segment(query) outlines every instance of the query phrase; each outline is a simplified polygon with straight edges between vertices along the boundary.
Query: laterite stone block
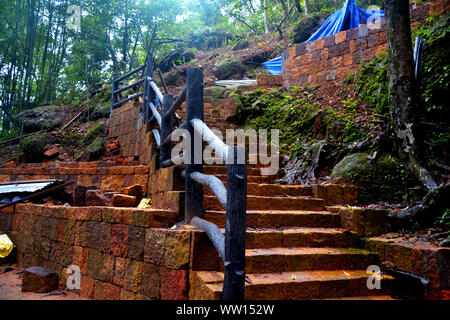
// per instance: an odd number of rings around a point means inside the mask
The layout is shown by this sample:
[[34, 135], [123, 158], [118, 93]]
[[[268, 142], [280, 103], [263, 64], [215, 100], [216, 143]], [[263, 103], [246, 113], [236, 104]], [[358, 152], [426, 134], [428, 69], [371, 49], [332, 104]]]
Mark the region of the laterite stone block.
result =
[[188, 300], [188, 292], [187, 288], [188, 280], [188, 274], [186, 270], [176, 270], [165, 268], [160, 268], [160, 296], [161, 300]]

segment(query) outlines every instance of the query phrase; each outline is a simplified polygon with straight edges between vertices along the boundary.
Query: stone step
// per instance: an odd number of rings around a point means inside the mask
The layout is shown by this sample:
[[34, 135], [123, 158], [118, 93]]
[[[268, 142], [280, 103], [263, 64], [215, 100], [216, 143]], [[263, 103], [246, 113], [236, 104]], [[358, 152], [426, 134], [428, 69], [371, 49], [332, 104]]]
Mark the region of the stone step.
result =
[[[204, 164], [203, 162], [204, 168], [205, 168], [209, 166], [218, 167], [222, 167], [226, 168], [226, 164], [220, 163], [217, 162], [217, 159], [208, 157], [206, 158], [204, 158]], [[263, 164], [258, 161], [250, 163], [248, 161], [247, 165], [247, 169], [252, 168], [259, 168], [257, 169], [264, 168], [269, 168], [270, 166], [271, 165]], [[261, 174], [259, 170], [256, 174], [256, 175], [260, 175]]]
[[343, 229], [335, 228], [314, 228], [299, 227], [295, 228], [261, 229], [247, 228], [246, 237], [246, 249], [266, 249], [276, 247], [322, 247], [345, 248], [357, 247], [357, 239], [356, 235]]
[[256, 249], [250, 249], [246, 250], [246, 273], [266, 273], [277, 272], [298, 271], [321, 270], [366, 270], [369, 266], [378, 264], [378, 254], [363, 249], [345, 248], [317, 248], [301, 247], [299, 248], [278, 248]]
[[[264, 196], [289, 196], [293, 197], [306, 196], [312, 196], [312, 187], [304, 185], [293, 185], [295, 186], [287, 185], [265, 184], [249, 183], [247, 185], [247, 195]], [[208, 186], [203, 188], [205, 195], [213, 195], [212, 191]], [[227, 182], [224, 182], [225, 187]]]
[[[324, 211], [294, 211], [272, 210], [254, 210], [252, 211], [248, 211], [246, 217], [247, 227], [260, 228], [270, 228], [293, 227], [309, 227], [332, 228], [340, 227], [340, 218], [338, 214], [336, 214]], [[210, 222], [213, 222], [221, 228], [225, 228], [225, 222], [226, 216], [225, 211], [207, 211], [205, 215], [205, 219]]]
[[[269, 184], [273, 182], [275, 178], [273, 177], [275, 176], [249, 176], [251, 175], [247, 176], [247, 183], [267, 184]], [[223, 182], [226, 182], [227, 180], [227, 174], [216, 174], [218, 175], [214, 175], [218, 178]]]
[[[218, 174], [222, 175], [226, 175], [227, 173], [227, 169], [226, 165], [221, 166], [219, 165], [205, 165], [203, 169], [204, 169], [204, 174], [216, 175]], [[261, 173], [259, 168], [247, 168], [247, 175], [250, 176], [259, 176]]]
[[[323, 211], [325, 206], [325, 201], [321, 199], [309, 197], [270, 197], [247, 195], [247, 210], [298, 210], [319, 211]], [[205, 195], [203, 202], [206, 210], [221, 211], [224, 209], [216, 197]]]
[[[318, 299], [365, 296], [378, 295], [378, 296], [389, 295], [392, 289], [393, 277], [386, 275], [381, 275], [381, 289], [376, 289], [370, 290], [367, 286], [367, 281], [371, 274], [368, 274], [366, 270], [317, 270], [313, 271], [302, 271], [275, 273], [251, 273], [246, 275], [248, 280], [245, 284], [245, 300], [285, 300]], [[208, 271], [197, 271], [191, 275], [191, 286], [190, 299], [197, 300], [218, 300], [222, 291], [224, 274], [222, 272]]]

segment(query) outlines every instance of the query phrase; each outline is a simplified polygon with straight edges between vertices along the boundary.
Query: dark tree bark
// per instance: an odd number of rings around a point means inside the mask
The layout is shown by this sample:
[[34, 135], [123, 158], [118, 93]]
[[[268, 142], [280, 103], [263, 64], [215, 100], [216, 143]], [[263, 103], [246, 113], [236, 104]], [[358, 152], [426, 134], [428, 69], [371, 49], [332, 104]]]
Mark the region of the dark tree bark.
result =
[[421, 203], [404, 210], [398, 211], [393, 211], [389, 213], [388, 217], [392, 230], [397, 230], [403, 227], [413, 225], [414, 222], [418, 222], [426, 224], [433, 223], [435, 218], [441, 215], [442, 210], [449, 207], [450, 203], [450, 184], [445, 184], [431, 191], [425, 196]]
[[299, 14], [303, 13], [303, 11], [301, 7], [300, 0], [294, 0], [294, 4]]
[[289, 7], [286, 1], [287, 0], [279, 0], [280, 3], [283, 8], [283, 9], [285, 16], [283, 20], [283, 22], [285, 21], [289, 24], [291, 21], [291, 12]]
[[409, 12], [409, 0], [385, 0], [385, 4], [387, 21], [387, 29], [389, 60], [388, 68], [391, 105], [390, 112], [390, 128], [391, 132], [394, 136], [394, 141], [396, 149], [400, 157], [407, 165], [407, 166], [425, 187], [429, 190], [437, 189], [437, 185], [430, 173], [422, 166], [419, 160], [418, 137], [419, 118], [418, 87], [414, 77], [414, 67]]

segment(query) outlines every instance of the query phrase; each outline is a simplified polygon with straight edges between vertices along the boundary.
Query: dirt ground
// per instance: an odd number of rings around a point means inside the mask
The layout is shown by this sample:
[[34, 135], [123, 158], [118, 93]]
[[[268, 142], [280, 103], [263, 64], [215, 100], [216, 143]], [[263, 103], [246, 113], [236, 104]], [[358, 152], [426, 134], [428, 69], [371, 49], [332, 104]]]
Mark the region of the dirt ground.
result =
[[[11, 271], [4, 272], [8, 266], [0, 266], [0, 300], [84, 300], [77, 294], [72, 292], [68, 292], [64, 291], [64, 294], [53, 295], [49, 295], [44, 293], [22, 292], [21, 289], [22, 280], [21, 278], [23, 270], [22, 268], [17, 268], [14, 264]], [[60, 293], [63, 291], [54, 291], [52, 293]]]

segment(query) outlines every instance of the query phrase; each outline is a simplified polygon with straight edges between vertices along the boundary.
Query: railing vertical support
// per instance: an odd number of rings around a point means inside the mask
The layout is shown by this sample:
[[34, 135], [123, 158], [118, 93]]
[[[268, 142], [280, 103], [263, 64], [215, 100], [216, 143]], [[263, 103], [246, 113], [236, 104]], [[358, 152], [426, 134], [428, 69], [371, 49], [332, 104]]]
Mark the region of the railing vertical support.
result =
[[222, 296], [222, 300], [244, 300], [245, 270], [245, 255], [246, 215], [247, 181], [247, 170], [245, 149], [241, 147], [231, 147], [227, 161], [227, 198], [226, 217], [225, 240], [225, 275]]
[[152, 115], [152, 114], [149, 109], [149, 103], [153, 101], [154, 103], [155, 99], [155, 94], [152, 89], [149, 82], [149, 78], [151, 78], [153, 73], [153, 65], [151, 61], [150, 57], [148, 57], [146, 63], [146, 73], [145, 78], [144, 91], [143, 106], [146, 117], [146, 119], [145, 117], [147, 123], [146, 132], [152, 131], [149, 129], [151, 129], [149, 121], [151, 119]]
[[116, 94], [114, 93], [119, 87], [117, 81], [117, 76], [115, 75], [113, 75], [112, 82], [112, 88], [111, 105], [111, 111], [110, 115], [111, 115], [113, 108], [114, 104], [117, 103]]
[[164, 161], [171, 159], [171, 153], [172, 149], [170, 143], [165, 144], [163, 143], [170, 134], [172, 133], [174, 124], [174, 116], [172, 115], [166, 116], [167, 111], [169, 110], [173, 103], [173, 95], [168, 94], [164, 95], [164, 100], [162, 106], [161, 127], [160, 134], [161, 140], [160, 157], [160, 161], [161, 165]]
[[203, 72], [197, 68], [190, 68], [187, 72], [186, 114], [186, 128], [190, 135], [190, 145], [186, 146], [185, 154], [187, 154], [188, 160], [185, 166], [185, 223], [189, 223], [195, 215], [203, 219], [205, 210], [203, 206], [203, 190], [202, 185], [192, 180], [190, 176], [191, 172], [198, 172], [203, 173], [203, 155], [202, 138], [198, 139], [190, 120], [197, 119], [204, 120], [203, 91]]
[[112, 82], [112, 90], [111, 101], [111, 105], [109, 117], [108, 126], [107, 130], [108, 134], [110, 134], [111, 126], [112, 116], [114, 105], [117, 102], [116, 95], [114, 92], [118, 89], [117, 76], [115, 75], [113, 75]]

